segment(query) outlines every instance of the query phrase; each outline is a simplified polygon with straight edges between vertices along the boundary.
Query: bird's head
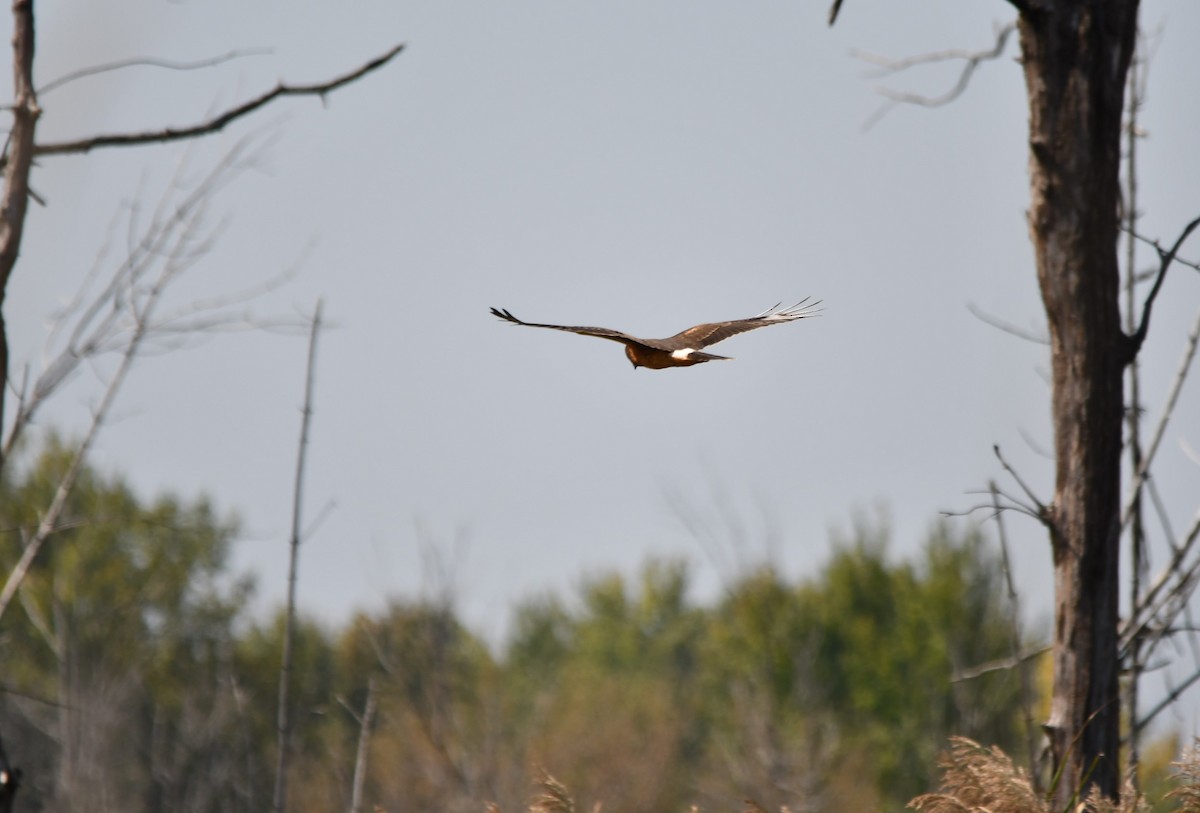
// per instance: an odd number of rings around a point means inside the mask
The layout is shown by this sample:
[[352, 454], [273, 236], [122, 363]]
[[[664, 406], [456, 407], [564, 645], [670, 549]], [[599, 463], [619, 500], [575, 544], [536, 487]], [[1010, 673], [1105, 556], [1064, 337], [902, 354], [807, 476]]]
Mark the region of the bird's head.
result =
[[638, 362], [634, 351], [632, 347], [626, 344], [625, 348], [625, 352], [628, 358], [633, 366], [635, 370], [641, 366]]

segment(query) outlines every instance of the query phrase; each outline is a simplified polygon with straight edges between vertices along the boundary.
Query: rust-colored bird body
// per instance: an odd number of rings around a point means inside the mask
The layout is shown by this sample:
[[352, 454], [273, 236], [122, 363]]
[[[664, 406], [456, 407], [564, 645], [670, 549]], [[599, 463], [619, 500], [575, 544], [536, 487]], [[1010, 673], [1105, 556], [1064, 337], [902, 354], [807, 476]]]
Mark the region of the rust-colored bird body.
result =
[[810, 303], [808, 298], [791, 307], [782, 309], [778, 304], [755, 316], [743, 319], [700, 324], [665, 339], [643, 339], [609, 328], [558, 325], [526, 322], [515, 317], [508, 310], [492, 308], [491, 313], [501, 319], [519, 325], [559, 330], [621, 342], [625, 347], [626, 355], [635, 368], [663, 369], [673, 367], [685, 367], [713, 360], [731, 360], [727, 357], [703, 352], [704, 348], [738, 334], [769, 325], [820, 315], [820, 301]]

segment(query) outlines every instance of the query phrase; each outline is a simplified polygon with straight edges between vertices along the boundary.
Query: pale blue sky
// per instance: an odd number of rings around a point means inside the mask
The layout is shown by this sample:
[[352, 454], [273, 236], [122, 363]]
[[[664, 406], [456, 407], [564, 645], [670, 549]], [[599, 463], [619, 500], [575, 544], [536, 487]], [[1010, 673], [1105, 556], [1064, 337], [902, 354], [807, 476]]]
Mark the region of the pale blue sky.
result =
[[[981, 67], [964, 97], [945, 109], [898, 108], [868, 132], [862, 126], [881, 102], [852, 48], [897, 56], [952, 47], [984, 48], [1013, 13], [1005, 2], [849, 0], [835, 29], [825, 27], [826, 3], [611, 0], [607, 2], [167, 2], [126, 0], [41, 7], [38, 81], [89, 65], [139, 55], [195, 60], [237, 48], [269, 46], [274, 53], [182, 75], [142, 67], [78, 82], [45, 97], [42, 140], [191, 122], [276, 83], [317, 81], [349, 69], [400, 41], [409, 47], [392, 65], [327, 99], [290, 101], [191, 152], [200, 168], [252, 128], [274, 122], [278, 138], [262, 164], [218, 202], [227, 232], [178, 300], [268, 278], [301, 259], [299, 278], [259, 307], [265, 312], [309, 311], [319, 295], [339, 328], [322, 336], [308, 483], [308, 516], [332, 499], [337, 507], [303, 550], [299, 596], [303, 609], [331, 621], [428, 588], [419, 540], [441, 541], [467, 621], [493, 639], [502, 633], [513, 601], [541, 590], [570, 591], [584, 573], [615, 567], [630, 573], [651, 554], [692, 557], [704, 595], [723, 579], [672, 512], [672, 493], [706, 516], [731, 511], [745, 520], [749, 561], [769, 549], [788, 574], [808, 573], [825, 560], [831, 528], [847, 528], [854, 510], [887, 505], [897, 554], [913, 552], [940, 510], [972, 506], [971, 490], [1000, 475], [994, 442], [1048, 499], [1053, 467], [1022, 440], [1021, 431], [1049, 447], [1045, 349], [992, 329], [967, 312], [970, 303], [1022, 327], [1042, 322], [1023, 213], [1027, 199], [1024, 90], [1013, 41], [1003, 59]], [[98, 447], [97, 462], [126, 473], [143, 492], [207, 493], [246, 522], [235, 562], [258, 575], [264, 603], [281, 600], [305, 349], [300, 339], [243, 333], [139, 364]], [[119, 202], [161, 187], [185, 148], [169, 146], [43, 160], [33, 184], [50, 205], [36, 208], [6, 306], [16, 361], [38, 361], [46, 316], [83, 278]], [[1200, 209], [1198, 4], [1190, 0], [1146, 0], [1142, 19], [1162, 34], [1152, 69], [1141, 164], [1144, 232], [1170, 240]], [[660, 372], [632, 369], [616, 344], [510, 327], [487, 314], [496, 305], [532, 320], [604, 326], [663, 337], [697, 322], [740, 317], [811, 295], [826, 302], [825, 316], [732, 339], [718, 349], [736, 362]], [[1200, 299], [1200, 274], [1180, 268], [1167, 281], [1145, 353], [1150, 414], [1155, 416]], [[1200, 397], [1192, 381], [1163, 447], [1158, 479], [1180, 529], [1196, 511], [1200, 469], [1180, 447], [1200, 448]], [[1009, 523], [1028, 602], [1046, 607], [1050, 556], [1041, 530], [1015, 517]], [[98, 382], [85, 374], [55, 404], [46, 423], [79, 430]], [[892, 86], [938, 94], [954, 81], [956, 66], [899, 76]]]

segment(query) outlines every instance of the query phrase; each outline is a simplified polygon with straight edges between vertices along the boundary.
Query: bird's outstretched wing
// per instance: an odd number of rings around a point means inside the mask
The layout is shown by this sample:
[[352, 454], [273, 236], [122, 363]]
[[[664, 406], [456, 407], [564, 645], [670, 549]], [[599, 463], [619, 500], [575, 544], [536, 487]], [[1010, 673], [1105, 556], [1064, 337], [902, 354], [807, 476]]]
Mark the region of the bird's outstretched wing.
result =
[[819, 315], [821, 301], [809, 302], [811, 298], [807, 298], [789, 308], [781, 308], [779, 304], [755, 316], [744, 319], [696, 325], [663, 341], [673, 346], [703, 348], [719, 342], [738, 334], [766, 326]]
[[622, 332], [605, 328], [581, 326], [568, 326], [526, 322], [514, 316], [506, 309], [491, 308], [491, 313], [501, 319], [518, 325], [552, 329], [570, 332], [588, 336], [593, 336], [619, 342], [626, 344], [631, 343], [644, 344], [643, 340]]

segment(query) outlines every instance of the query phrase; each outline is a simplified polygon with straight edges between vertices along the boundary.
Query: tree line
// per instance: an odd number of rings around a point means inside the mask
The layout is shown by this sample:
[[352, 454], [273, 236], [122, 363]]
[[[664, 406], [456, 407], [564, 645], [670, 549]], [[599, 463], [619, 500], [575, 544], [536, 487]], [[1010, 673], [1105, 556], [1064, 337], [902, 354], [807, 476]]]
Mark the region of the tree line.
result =
[[[617, 813], [686, 808], [733, 810], [749, 798], [769, 809], [900, 809], [912, 796], [936, 786], [936, 757], [955, 733], [1021, 752], [1021, 681], [1011, 668], [964, 677], [974, 667], [1012, 657], [1012, 632], [997, 555], [978, 530], [938, 523], [912, 561], [893, 560], [883, 524], [860, 521], [815, 574], [797, 581], [766, 565], [733, 581], [710, 603], [691, 599], [691, 571], [684, 561], [649, 561], [634, 578], [612, 573], [587, 576], [572, 588], [520, 602], [506, 640], [488, 643], [461, 623], [450, 600], [395, 600], [333, 628], [302, 617], [295, 627], [290, 809], [481, 810], [488, 801], [519, 810], [540, 769], [560, 778], [582, 801]], [[4, 648], [0, 718], [10, 750], [23, 755], [25, 810], [261, 811], [271, 803], [283, 612], [261, 619], [248, 611], [253, 586], [228, 564], [238, 525], [203, 500], [140, 499], [118, 478], [85, 467], [63, 516], [69, 518], [22, 584], [17, 605], [0, 622]], [[0, 485], [0, 524], [11, 537], [29, 533], [74, 453], [69, 444], [56, 441]]]

